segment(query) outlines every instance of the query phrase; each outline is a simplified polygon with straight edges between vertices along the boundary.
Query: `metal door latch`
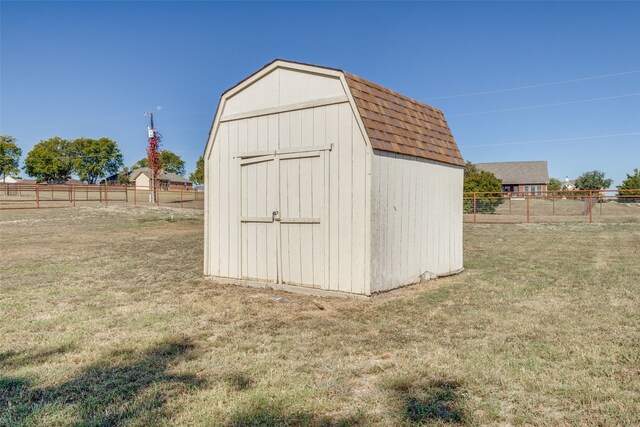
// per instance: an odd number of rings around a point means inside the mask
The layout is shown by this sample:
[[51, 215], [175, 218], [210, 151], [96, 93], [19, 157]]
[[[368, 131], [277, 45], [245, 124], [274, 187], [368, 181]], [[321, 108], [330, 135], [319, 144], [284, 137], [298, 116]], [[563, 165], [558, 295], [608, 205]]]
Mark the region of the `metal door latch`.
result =
[[272, 212], [272, 220], [275, 221], [280, 221], [280, 214], [278, 210]]

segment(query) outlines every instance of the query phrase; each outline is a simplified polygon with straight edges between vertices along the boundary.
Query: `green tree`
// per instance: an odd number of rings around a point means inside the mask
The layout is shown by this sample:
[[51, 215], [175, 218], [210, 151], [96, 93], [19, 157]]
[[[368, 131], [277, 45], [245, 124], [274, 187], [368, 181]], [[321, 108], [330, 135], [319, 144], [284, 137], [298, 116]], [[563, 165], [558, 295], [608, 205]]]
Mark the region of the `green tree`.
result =
[[69, 179], [73, 169], [73, 162], [70, 141], [58, 137], [54, 137], [47, 140], [42, 141], [35, 145], [26, 157], [24, 170], [30, 176], [36, 177], [38, 181], [42, 181], [50, 183], [61, 183]]
[[129, 185], [130, 183], [130, 173], [129, 168], [125, 167], [123, 167], [121, 171], [118, 174], [118, 175], [117, 179], [119, 184], [124, 185]]
[[0, 135], [0, 175], [5, 183], [6, 176], [19, 173], [19, 161], [22, 151], [16, 144], [16, 140], [14, 137], [7, 135]]
[[[175, 173], [181, 176], [185, 174], [185, 162], [176, 154], [170, 151], [166, 150], [160, 150], [160, 160], [161, 166], [164, 171], [169, 172]], [[149, 163], [147, 158], [141, 159], [132, 166], [132, 169], [142, 168], [145, 167], [149, 167]]]
[[142, 158], [144, 159], [141, 159], [132, 165], [130, 169], [132, 170], [140, 168], [147, 168], [149, 167], [149, 163], [147, 158]]
[[[485, 193], [476, 195], [476, 212], [491, 213], [495, 212], [496, 207], [503, 203], [502, 194], [502, 182], [493, 173], [478, 169], [476, 165], [470, 162], [466, 162], [464, 172], [464, 193], [476, 192]], [[466, 199], [464, 202], [464, 212], [469, 213], [474, 212], [473, 199]]]
[[71, 150], [73, 161], [73, 171], [81, 180], [94, 185], [98, 179], [110, 174], [116, 173], [123, 166], [123, 157], [118, 147], [116, 142], [107, 138], [101, 138], [97, 140], [86, 138], [78, 138], [71, 143]]
[[640, 196], [640, 172], [637, 168], [633, 170], [633, 174], [627, 174], [626, 179], [622, 183], [622, 185], [618, 186], [619, 194], [622, 196], [627, 196], [618, 200], [624, 202], [640, 202], [640, 198], [626, 198], [629, 196]]
[[194, 184], [199, 185], [200, 185], [204, 183], [204, 161], [203, 156], [200, 156], [197, 161], [196, 164], [196, 170], [189, 176], [189, 180], [193, 182]]
[[563, 185], [561, 181], [559, 179], [555, 178], [550, 178], [549, 183], [548, 181], [547, 189], [550, 191], [558, 191], [562, 189]]
[[605, 178], [605, 173], [597, 170], [586, 172], [577, 178], [575, 182], [576, 189], [581, 190], [599, 190], [606, 189], [610, 187], [612, 183], [612, 179]]

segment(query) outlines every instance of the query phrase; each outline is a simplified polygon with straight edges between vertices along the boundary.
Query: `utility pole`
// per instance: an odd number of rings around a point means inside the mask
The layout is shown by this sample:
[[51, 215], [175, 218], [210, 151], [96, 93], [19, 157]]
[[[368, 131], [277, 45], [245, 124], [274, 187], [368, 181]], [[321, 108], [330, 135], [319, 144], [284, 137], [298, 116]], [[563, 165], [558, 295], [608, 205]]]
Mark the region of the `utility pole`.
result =
[[150, 124], [148, 128], [148, 142], [147, 153], [149, 165], [152, 174], [151, 185], [152, 189], [151, 193], [152, 197], [151, 203], [157, 203], [158, 197], [157, 198], [158, 177], [161, 166], [159, 151], [161, 136], [154, 128], [153, 113], [148, 113], [150, 117]]

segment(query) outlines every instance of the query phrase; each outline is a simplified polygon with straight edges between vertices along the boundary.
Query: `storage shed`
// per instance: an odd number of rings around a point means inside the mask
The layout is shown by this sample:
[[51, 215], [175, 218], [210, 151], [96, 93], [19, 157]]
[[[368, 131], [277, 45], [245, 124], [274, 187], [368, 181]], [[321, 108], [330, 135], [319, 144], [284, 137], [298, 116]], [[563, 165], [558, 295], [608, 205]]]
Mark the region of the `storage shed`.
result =
[[224, 93], [218, 106], [205, 151], [205, 276], [228, 283], [270, 285], [275, 288], [293, 290], [299, 287], [367, 295], [418, 282], [423, 279], [456, 273], [463, 269], [462, 221], [464, 163], [442, 111], [341, 70], [281, 60], [275, 60]]

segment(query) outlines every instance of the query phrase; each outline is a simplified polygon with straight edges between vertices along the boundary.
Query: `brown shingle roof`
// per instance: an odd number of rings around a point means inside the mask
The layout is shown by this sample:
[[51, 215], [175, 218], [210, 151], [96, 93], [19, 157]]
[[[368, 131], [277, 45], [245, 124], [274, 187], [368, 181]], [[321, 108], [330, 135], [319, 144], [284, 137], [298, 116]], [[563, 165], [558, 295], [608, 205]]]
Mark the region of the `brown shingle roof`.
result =
[[419, 102], [393, 91], [344, 71], [345, 76], [372, 145], [374, 149], [413, 156], [460, 166], [465, 164], [442, 112], [438, 109]]
[[547, 184], [549, 180], [548, 175], [548, 167], [546, 161], [522, 161], [518, 162], [505, 162], [479, 163], [476, 165], [479, 169], [491, 172], [505, 184]]

